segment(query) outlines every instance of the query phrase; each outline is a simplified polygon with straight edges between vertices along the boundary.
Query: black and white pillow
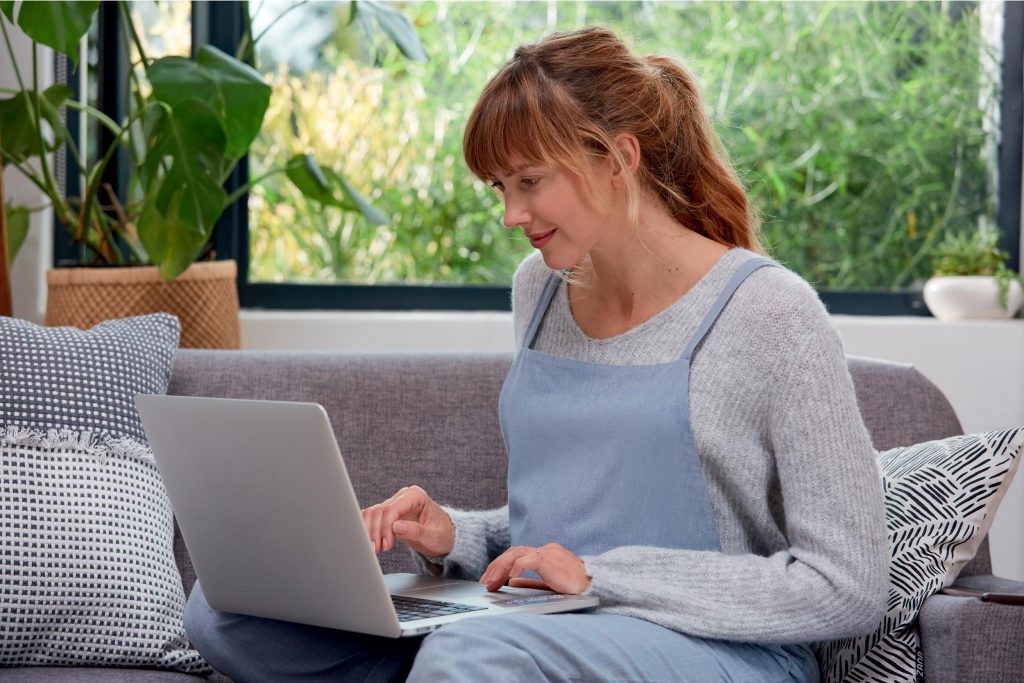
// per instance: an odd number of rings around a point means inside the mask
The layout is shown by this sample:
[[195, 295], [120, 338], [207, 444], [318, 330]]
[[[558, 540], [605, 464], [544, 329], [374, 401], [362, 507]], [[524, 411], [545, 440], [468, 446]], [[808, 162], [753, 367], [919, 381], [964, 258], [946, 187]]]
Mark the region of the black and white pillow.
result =
[[45, 328], [20, 320], [0, 317], [0, 447], [0, 634], [0, 666], [78, 666], [159, 667], [201, 673], [211, 669], [188, 643], [182, 621], [185, 597], [173, 553], [174, 528], [171, 509], [133, 404], [135, 393], [165, 393], [181, 329], [176, 318], [165, 313], [106, 322], [86, 331], [69, 328]]
[[70, 327], [46, 328], [20, 319], [0, 318], [0, 425], [13, 425], [44, 431], [52, 428], [88, 431], [98, 436], [127, 437], [146, 444], [144, 432], [134, 405], [135, 393], [166, 393], [180, 334], [180, 325], [174, 316], [160, 313], [104, 322], [86, 331]]
[[818, 643], [815, 647], [823, 683], [914, 682], [923, 679], [923, 662], [916, 620], [925, 599], [953, 582], [963, 566], [973, 558], [990, 527], [996, 511], [1018, 466], [1024, 432], [1022, 428], [953, 437], [879, 453], [885, 498], [887, 527], [891, 556], [888, 610], [878, 629], [869, 636]]

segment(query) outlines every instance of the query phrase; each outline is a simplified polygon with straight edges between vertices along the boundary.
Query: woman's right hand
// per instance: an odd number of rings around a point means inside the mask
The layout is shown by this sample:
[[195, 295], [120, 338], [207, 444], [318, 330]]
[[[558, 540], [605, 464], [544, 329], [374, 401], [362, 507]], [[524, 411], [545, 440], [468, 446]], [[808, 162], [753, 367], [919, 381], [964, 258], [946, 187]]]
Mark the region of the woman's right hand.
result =
[[452, 549], [455, 539], [455, 527], [449, 515], [419, 486], [401, 488], [394, 496], [385, 501], [362, 510], [361, 514], [376, 554], [393, 548], [396, 538], [417, 552], [430, 557], [446, 556]]

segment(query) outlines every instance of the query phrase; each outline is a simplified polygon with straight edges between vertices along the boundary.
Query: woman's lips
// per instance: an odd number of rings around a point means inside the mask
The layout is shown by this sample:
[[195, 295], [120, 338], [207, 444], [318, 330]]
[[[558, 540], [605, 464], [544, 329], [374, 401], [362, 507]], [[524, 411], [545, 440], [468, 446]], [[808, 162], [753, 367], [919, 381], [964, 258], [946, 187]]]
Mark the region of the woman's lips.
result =
[[529, 238], [532, 246], [538, 249], [545, 245], [551, 238], [556, 230], [552, 230], [547, 232], [536, 235]]

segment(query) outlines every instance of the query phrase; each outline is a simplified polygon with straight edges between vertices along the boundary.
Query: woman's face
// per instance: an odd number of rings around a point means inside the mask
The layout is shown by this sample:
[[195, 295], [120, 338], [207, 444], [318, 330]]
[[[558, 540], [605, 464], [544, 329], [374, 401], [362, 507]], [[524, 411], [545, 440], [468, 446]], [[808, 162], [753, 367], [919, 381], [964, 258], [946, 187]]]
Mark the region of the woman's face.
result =
[[[505, 206], [503, 224], [509, 228], [521, 228], [533, 247], [540, 250], [547, 266], [553, 269], [564, 269], [577, 264], [606, 237], [610, 213], [607, 207], [600, 206], [587, 194], [584, 178], [568, 169], [518, 163], [513, 159], [515, 171], [507, 175], [497, 173], [492, 184], [501, 195]], [[595, 164], [593, 169], [595, 189], [599, 196], [612, 191], [610, 177], [601, 164]]]

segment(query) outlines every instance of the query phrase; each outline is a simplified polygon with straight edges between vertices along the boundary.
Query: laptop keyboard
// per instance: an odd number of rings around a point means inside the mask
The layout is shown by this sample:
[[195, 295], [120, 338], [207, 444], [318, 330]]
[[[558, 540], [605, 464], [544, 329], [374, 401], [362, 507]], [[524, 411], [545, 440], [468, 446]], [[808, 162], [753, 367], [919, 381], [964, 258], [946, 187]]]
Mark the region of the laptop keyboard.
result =
[[400, 621], [408, 621], [488, 609], [485, 607], [458, 603], [429, 600], [392, 595], [391, 598], [398, 617]]

